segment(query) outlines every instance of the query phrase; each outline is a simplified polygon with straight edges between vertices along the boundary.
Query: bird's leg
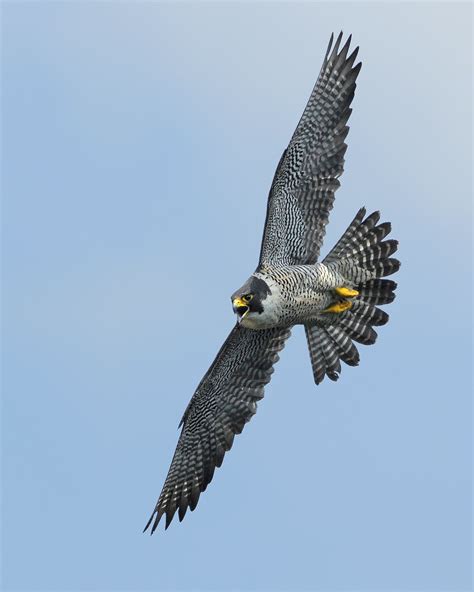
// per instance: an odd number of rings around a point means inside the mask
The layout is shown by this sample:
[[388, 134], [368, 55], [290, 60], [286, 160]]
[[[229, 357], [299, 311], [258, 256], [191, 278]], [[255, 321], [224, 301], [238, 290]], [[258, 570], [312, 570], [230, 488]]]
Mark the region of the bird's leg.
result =
[[336, 294], [337, 294], [342, 297], [347, 298], [351, 298], [355, 297], [359, 295], [359, 291], [344, 287], [336, 287], [335, 290]]
[[341, 287], [336, 287], [334, 291], [337, 295], [344, 299], [336, 302], [325, 309], [321, 312], [336, 313], [341, 313], [351, 308], [352, 306], [352, 300], [346, 300], [346, 298], [354, 298], [359, 295], [358, 291], [343, 286]]
[[341, 313], [351, 308], [352, 306], [352, 302], [347, 300], [343, 300], [335, 303], [331, 305], [327, 308], [322, 311], [322, 312], [329, 313]]

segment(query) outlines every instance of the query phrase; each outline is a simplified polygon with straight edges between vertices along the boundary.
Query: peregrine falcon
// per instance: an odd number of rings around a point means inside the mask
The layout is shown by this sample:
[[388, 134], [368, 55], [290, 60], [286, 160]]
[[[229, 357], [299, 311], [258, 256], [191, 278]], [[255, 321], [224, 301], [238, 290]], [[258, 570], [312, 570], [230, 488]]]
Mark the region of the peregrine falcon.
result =
[[332, 34], [321, 70], [306, 107], [287, 148], [280, 159], [270, 190], [263, 237], [258, 265], [255, 272], [231, 297], [237, 321], [189, 403], [180, 422], [181, 433], [164, 486], [145, 530], [151, 525], [152, 534], [165, 514], [167, 529], [177, 510], [180, 522], [189, 508], [194, 511], [200, 495], [212, 480], [215, 468], [221, 466], [225, 452], [231, 448], [234, 438], [255, 413], [282, 349], [294, 325], [304, 325], [315, 383], [319, 384], [326, 376], [334, 382], [341, 372], [341, 361], [350, 366], [359, 365], [359, 353], [354, 343], [373, 344], [378, 336], [373, 327], [387, 324], [388, 314], [377, 307], [394, 301], [396, 282], [384, 278], [397, 271], [401, 263], [390, 256], [397, 250], [397, 240], [384, 240], [391, 230], [390, 222], [379, 223], [379, 212], [367, 216], [364, 208], [360, 209], [340, 239], [320, 263], [318, 259], [330, 212], [343, 169], [349, 118], [361, 62], [354, 65], [359, 48], [349, 53], [351, 37], [343, 45], [341, 32], [335, 42]]

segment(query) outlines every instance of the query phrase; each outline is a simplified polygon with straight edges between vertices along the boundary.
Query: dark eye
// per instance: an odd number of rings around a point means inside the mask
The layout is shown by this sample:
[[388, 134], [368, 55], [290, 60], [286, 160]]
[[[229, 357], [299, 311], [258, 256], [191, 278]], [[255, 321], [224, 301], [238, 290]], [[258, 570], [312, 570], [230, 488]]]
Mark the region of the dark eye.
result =
[[253, 296], [252, 294], [246, 294], [248, 295], [244, 295], [242, 298], [246, 303], [250, 302], [252, 300]]

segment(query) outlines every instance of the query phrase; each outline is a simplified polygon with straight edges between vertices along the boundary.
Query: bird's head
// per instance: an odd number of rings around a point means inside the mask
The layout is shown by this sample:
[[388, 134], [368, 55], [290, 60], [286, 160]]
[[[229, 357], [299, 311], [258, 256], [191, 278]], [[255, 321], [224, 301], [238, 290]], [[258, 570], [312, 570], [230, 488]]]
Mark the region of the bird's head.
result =
[[271, 292], [266, 282], [258, 277], [251, 276], [244, 285], [235, 292], [231, 297], [233, 309], [237, 315], [239, 323], [257, 315], [261, 315], [264, 311], [264, 301]]

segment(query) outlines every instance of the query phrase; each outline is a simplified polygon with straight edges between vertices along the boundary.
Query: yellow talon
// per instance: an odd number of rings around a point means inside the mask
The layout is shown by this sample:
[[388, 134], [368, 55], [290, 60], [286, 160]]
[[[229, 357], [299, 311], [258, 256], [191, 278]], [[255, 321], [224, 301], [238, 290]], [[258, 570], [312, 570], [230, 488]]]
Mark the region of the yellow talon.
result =
[[359, 295], [359, 293], [357, 290], [353, 290], [345, 287], [337, 287], [336, 286], [335, 291], [338, 295], [342, 297], [349, 298], [355, 297]]
[[333, 304], [324, 310], [323, 312], [332, 313], [341, 313], [351, 308], [352, 306], [352, 302], [350, 301], [343, 301]]

